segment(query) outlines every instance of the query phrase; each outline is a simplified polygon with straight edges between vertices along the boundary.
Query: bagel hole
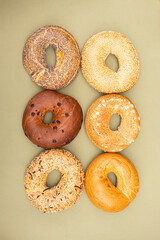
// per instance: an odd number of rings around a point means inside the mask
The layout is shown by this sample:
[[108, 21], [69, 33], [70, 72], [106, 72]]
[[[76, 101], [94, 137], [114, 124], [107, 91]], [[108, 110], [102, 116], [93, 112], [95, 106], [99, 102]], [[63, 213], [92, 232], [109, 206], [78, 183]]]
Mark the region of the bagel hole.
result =
[[107, 176], [111, 183], [116, 187], [117, 185], [117, 177], [114, 172], [109, 172]]
[[115, 55], [110, 53], [107, 57], [105, 61], [105, 63], [109, 69], [110, 69], [115, 72], [117, 72], [119, 68], [119, 63], [118, 59]]
[[43, 123], [46, 124], [50, 124], [54, 117], [53, 113], [51, 112], [46, 112], [45, 117], [44, 115]]
[[110, 130], [115, 131], [117, 131], [121, 123], [121, 116], [119, 114], [115, 113], [114, 115], [113, 113], [110, 119], [109, 126]]
[[58, 170], [54, 170], [50, 172], [47, 178], [46, 184], [48, 188], [51, 188], [57, 185], [59, 182], [62, 176], [62, 175]]
[[54, 47], [53, 46], [49, 46], [46, 50], [46, 57], [45, 55], [47, 65], [50, 69], [51, 68], [55, 67], [56, 63], [56, 52]]

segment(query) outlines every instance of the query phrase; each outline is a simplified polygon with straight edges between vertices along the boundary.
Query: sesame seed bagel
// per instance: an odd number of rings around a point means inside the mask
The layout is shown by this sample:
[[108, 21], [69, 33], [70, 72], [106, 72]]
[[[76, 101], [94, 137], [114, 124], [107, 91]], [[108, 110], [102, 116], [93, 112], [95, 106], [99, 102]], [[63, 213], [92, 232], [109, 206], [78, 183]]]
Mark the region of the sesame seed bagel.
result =
[[[136, 83], [139, 73], [139, 61], [135, 49], [130, 41], [122, 34], [116, 32], [110, 31], [104, 31], [97, 34], [91, 37], [87, 42], [84, 47], [82, 54], [82, 71], [85, 78], [89, 84], [100, 92], [107, 93], [112, 93], [123, 92], [129, 90]], [[105, 61], [107, 57], [110, 53], [115, 55], [119, 62], [119, 68], [117, 72], [113, 71], [107, 67]]]
[[[91, 141], [99, 148], [106, 152], [117, 152], [121, 151], [131, 144], [135, 140], [138, 135], [140, 127], [140, 119], [137, 111], [135, 107], [131, 101], [127, 98], [121, 95], [117, 94], [109, 94], [101, 97], [96, 100], [90, 107], [87, 113], [85, 121], [85, 126], [87, 134]], [[120, 125], [116, 131], [112, 131], [109, 126], [110, 119], [112, 115], [118, 113], [121, 117], [121, 121]]]
[[[83, 115], [81, 107], [77, 101], [73, 98], [67, 95], [61, 94], [55, 91], [46, 90], [41, 92], [40, 92], [33, 97], [28, 103], [24, 112], [22, 124], [25, 135], [35, 144], [43, 148], [47, 148], [47, 149], [60, 147], [65, 145], [71, 142], [77, 135], [81, 127], [82, 122], [83, 118]], [[44, 123], [44, 117], [47, 112], [53, 112], [53, 117], [52, 121], [48, 124]]]
[[[99, 208], [104, 211], [111, 212], [117, 212], [122, 210], [128, 206], [133, 200], [135, 198], [139, 188], [139, 179], [138, 174], [134, 166], [128, 159], [121, 155], [116, 153], [103, 153], [93, 160], [89, 166], [86, 172], [85, 181], [85, 186], [87, 194], [89, 198], [95, 206]], [[109, 172], [114, 172], [117, 177], [117, 182], [116, 187], [113, 185], [107, 176]]]
[[[68, 208], [74, 204], [79, 198], [83, 188], [84, 180], [84, 174], [83, 169], [78, 159], [74, 156], [68, 151], [61, 149], [53, 149], [51, 150], [47, 150], [39, 154], [31, 163], [28, 168], [26, 172], [24, 183], [25, 189], [31, 203], [37, 208], [41, 211], [46, 212], [55, 212], [63, 210]], [[47, 187], [46, 183], [48, 175], [51, 171], [57, 169], [62, 175], [61, 179], [57, 185], [51, 188]]]
[[[31, 77], [33, 82], [46, 89], [60, 89], [67, 86], [73, 81], [77, 74], [79, 70], [80, 64], [80, 53], [78, 45], [76, 41], [72, 35], [61, 27], [49, 25], [50, 26], [45, 26], [39, 29], [32, 35], [27, 39], [23, 52], [23, 64], [25, 68]], [[54, 47], [56, 54], [56, 63], [55, 67], [51, 67], [47, 66], [45, 54], [46, 54], [46, 49], [50, 46]]]

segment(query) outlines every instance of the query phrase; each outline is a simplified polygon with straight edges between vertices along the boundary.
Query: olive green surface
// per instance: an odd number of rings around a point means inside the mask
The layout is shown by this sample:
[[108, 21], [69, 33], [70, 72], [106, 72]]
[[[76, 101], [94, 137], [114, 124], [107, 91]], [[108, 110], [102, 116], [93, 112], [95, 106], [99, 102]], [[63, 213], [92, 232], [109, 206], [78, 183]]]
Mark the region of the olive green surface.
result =
[[[159, 178], [160, 160], [159, 156], [160, 142], [159, 138], [160, 134], [160, 96], [159, 92], [160, 86], [160, 0], [78, 0], [39, 0], [35, 1], [31, 0], [26, 1], [20, 0], [0, 0], [0, 76], [1, 80], [0, 97], [1, 116], [0, 121], [0, 144], [1, 148], [0, 167], [0, 240], [41, 240], [45, 239], [50, 240], [54, 239], [59, 240], [106, 240], [160, 240], [160, 195]], [[92, 35], [105, 30], [113, 30], [122, 33], [131, 40], [137, 51], [140, 61], [140, 76], [135, 86], [123, 94], [135, 104], [141, 118], [141, 130], [137, 140], [121, 153], [129, 159], [135, 166], [139, 174], [140, 182], [140, 188], [136, 198], [125, 210], [117, 213], [107, 213], [95, 207], [88, 198], [84, 189], [80, 198], [75, 205], [64, 211], [51, 214], [43, 213], [32, 206], [24, 190], [24, 177], [27, 166], [42, 149], [31, 143], [24, 135], [21, 124], [24, 109], [30, 98], [43, 89], [32, 82], [22, 64], [22, 52], [26, 40], [36, 29], [49, 24], [58, 25], [66, 29], [74, 36], [78, 43], [81, 51], [85, 43]], [[79, 101], [83, 110], [84, 118], [91, 103], [101, 95], [87, 83], [80, 71], [73, 83], [59, 92], [71, 95]], [[102, 153], [87, 137], [83, 121], [83, 126], [77, 137], [68, 145], [64, 147], [78, 157], [85, 170], [91, 161], [98, 155]]]

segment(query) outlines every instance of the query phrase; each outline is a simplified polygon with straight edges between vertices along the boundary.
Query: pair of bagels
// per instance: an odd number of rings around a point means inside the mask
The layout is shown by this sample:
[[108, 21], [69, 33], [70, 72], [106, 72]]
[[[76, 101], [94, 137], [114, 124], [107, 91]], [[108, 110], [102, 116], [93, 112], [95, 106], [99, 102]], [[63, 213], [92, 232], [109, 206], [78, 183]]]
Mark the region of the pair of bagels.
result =
[[[84, 182], [84, 173], [81, 165], [77, 158], [68, 151], [61, 149], [50, 149], [52, 150], [47, 150], [39, 154], [31, 163], [27, 169], [24, 183], [26, 192], [32, 204], [41, 211], [46, 212], [57, 212], [68, 208], [74, 204], [79, 198], [83, 188]], [[120, 211], [127, 207], [135, 197], [138, 191], [139, 183], [138, 175], [136, 170], [132, 163], [128, 159], [121, 155], [116, 153], [104, 153], [97, 157], [90, 165], [87, 170], [85, 178], [86, 185], [86, 189], [89, 199], [99, 208], [105, 211], [112, 212]], [[63, 175], [57, 185], [51, 188], [46, 185], [48, 174], [53, 170], [57, 170]], [[107, 176], [108, 172], [114, 172], [117, 176], [117, 188], [112, 184]]]
[[[65, 87], [73, 81], [79, 71], [81, 56], [77, 42], [69, 32], [60, 27], [49, 25], [39, 29], [27, 39], [23, 52], [23, 65], [35, 83], [46, 89], [56, 90]], [[101, 92], [108, 93], [124, 92], [131, 88], [135, 84], [139, 74], [139, 61], [135, 49], [130, 41], [122, 34], [111, 31], [99, 33], [90, 38], [85, 45], [82, 54], [82, 72], [87, 81], [96, 89]], [[45, 54], [46, 54], [46, 50], [50, 45], [56, 50], [56, 63], [55, 67], [51, 67], [47, 66]], [[105, 61], [107, 57], [110, 53], [114, 54], [118, 58], [119, 64], [119, 68], [117, 72], [113, 71], [106, 66]]]
[[[25, 68], [30, 75], [33, 81], [45, 89], [51, 89], [39, 93], [30, 100], [25, 110], [23, 118], [23, 127], [25, 134], [34, 144], [47, 149], [61, 147], [69, 143], [73, 140], [80, 130], [83, 117], [82, 109], [77, 101], [72, 97], [52, 91], [51, 90], [61, 89], [71, 83], [78, 73], [80, 65], [80, 51], [77, 42], [71, 34], [62, 28], [57, 26], [46, 26], [39, 29], [26, 40], [23, 52], [23, 64]], [[56, 50], [56, 63], [55, 67], [51, 67], [47, 66], [45, 54], [46, 54], [46, 50], [50, 45]], [[50, 124], [44, 124], [44, 117], [47, 112], [52, 112], [53, 118]]]
[[[116, 32], [109, 31], [107, 32], [102, 32], [95, 35], [90, 38], [85, 45], [82, 54], [82, 72], [87, 81], [97, 90], [104, 93], [110, 93], [109, 95], [105, 95], [99, 98], [92, 104], [87, 113], [85, 124], [87, 134], [94, 144], [105, 152], [117, 152], [121, 151], [134, 141], [138, 134], [140, 126], [140, 119], [137, 110], [131, 101], [125, 97], [114, 93], [127, 91], [136, 83], [139, 73], [139, 60], [135, 49], [130, 41], [123, 35]], [[105, 62], [106, 59], [109, 54], [113, 54], [118, 58], [119, 64], [118, 72], [116, 72], [108, 68]], [[119, 114], [121, 117], [121, 123], [116, 131], [112, 131], [109, 126], [110, 119], [113, 114]]]

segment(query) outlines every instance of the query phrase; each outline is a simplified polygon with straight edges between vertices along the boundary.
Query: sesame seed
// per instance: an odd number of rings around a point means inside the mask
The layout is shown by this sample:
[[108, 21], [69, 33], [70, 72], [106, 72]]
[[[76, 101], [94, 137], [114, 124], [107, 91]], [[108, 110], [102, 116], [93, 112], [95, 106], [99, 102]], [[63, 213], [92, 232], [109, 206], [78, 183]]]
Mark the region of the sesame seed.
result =
[[116, 111], [118, 109], [118, 105], [116, 105], [114, 107]]

